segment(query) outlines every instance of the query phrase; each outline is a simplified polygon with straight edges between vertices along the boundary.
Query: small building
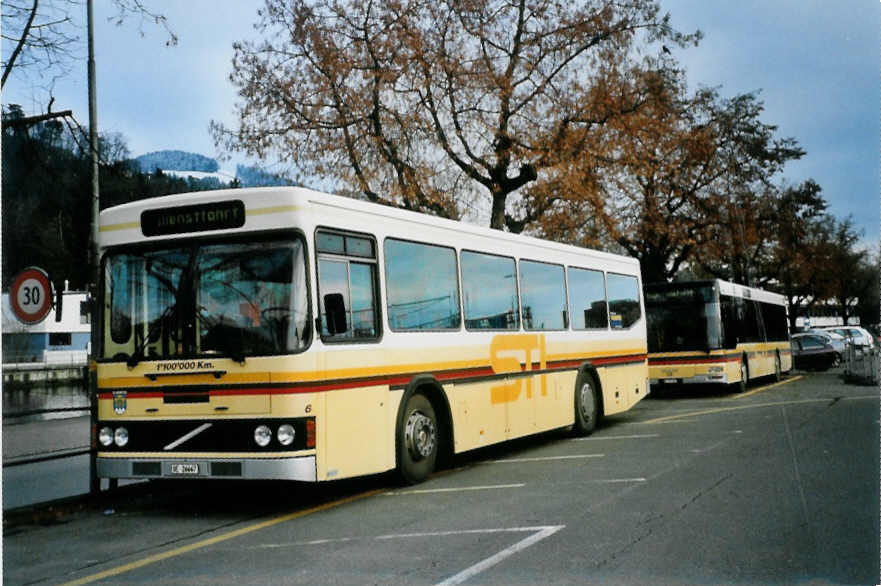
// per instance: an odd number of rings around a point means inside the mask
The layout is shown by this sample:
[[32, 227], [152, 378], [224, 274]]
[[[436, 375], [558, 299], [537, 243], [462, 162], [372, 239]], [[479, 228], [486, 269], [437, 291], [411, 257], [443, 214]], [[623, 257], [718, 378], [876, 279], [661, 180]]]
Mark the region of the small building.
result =
[[89, 312], [86, 292], [63, 291], [62, 320], [56, 321], [55, 307], [42, 322], [32, 325], [26, 325], [17, 320], [12, 311], [7, 293], [2, 294], [2, 360], [4, 371], [14, 365], [43, 365], [59, 367], [71, 366], [78, 367], [87, 365], [91, 333]]
[[[859, 317], [854, 315], [850, 316], [847, 324], [844, 324], [841, 315], [841, 306], [832, 301], [824, 301], [811, 307], [807, 316], [800, 316], [796, 318], [795, 326], [797, 331], [830, 326], [855, 325], [861, 325]], [[849, 313], [853, 314], [853, 310]]]

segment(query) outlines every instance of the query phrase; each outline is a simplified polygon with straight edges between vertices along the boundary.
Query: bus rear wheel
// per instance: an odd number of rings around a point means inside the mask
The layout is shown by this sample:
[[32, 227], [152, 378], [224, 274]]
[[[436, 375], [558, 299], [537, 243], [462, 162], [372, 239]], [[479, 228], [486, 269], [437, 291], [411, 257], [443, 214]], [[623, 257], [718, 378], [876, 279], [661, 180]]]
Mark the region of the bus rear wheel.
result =
[[417, 393], [410, 396], [405, 405], [397, 440], [397, 451], [398, 473], [407, 484], [415, 484], [424, 480], [433, 472], [439, 449], [438, 423], [434, 409], [431, 403], [424, 395]]
[[582, 373], [577, 379], [575, 393], [575, 419], [574, 430], [577, 435], [589, 435], [595, 429], [599, 415], [599, 403], [597, 395], [598, 388], [594, 378], [590, 373]]

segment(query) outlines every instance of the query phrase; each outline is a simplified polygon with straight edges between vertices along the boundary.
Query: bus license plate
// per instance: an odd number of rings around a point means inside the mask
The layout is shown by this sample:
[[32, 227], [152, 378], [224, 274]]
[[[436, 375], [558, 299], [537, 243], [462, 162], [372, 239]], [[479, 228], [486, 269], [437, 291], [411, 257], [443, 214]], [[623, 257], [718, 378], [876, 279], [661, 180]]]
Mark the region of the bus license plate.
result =
[[173, 463], [170, 470], [172, 475], [199, 475], [199, 464], [193, 463]]

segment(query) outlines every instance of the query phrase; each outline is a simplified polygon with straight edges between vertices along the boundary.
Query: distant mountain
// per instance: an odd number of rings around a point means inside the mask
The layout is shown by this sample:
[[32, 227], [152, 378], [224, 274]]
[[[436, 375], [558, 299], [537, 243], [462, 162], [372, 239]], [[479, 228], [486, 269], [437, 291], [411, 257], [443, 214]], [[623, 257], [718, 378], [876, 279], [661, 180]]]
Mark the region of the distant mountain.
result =
[[212, 179], [217, 180], [219, 184], [228, 185], [232, 183], [236, 180], [236, 176], [232, 172], [225, 170], [221, 170], [214, 172], [208, 172], [188, 170], [182, 170], [160, 169], [163, 173], [170, 176], [184, 178], [184, 179], [191, 178], [195, 180], [201, 180]]
[[217, 189], [230, 186], [237, 180], [240, 187], [254, 187], [292, 185], [291, 181], [284, 176], [268, 172], [257, 166], [236, 165], [235, 175], [228, 171], [221, 170], [217, 160], [199, 154], [177, 150], [163, 150], [142, 155], [134, 159], [141, 172], [151, 174], [159, 170], [165, 174], [200, 183], [200, 189]]
[[185, 171], [194, 171], [210, 173], [216, 173], [220, 167], [216, 160], [199, 154], [176, 150], [163, 150], [139, 156], [135, 160], [140, 167], [141, 172], [152, 173], [158, 169], [162, 170]]
[[236, 176], [243, 187], [255, 187], [292, 185], [292, 182], [282, 175], [272, 174], [256, 166], [247, 166], [239, 164], [236, 167]]

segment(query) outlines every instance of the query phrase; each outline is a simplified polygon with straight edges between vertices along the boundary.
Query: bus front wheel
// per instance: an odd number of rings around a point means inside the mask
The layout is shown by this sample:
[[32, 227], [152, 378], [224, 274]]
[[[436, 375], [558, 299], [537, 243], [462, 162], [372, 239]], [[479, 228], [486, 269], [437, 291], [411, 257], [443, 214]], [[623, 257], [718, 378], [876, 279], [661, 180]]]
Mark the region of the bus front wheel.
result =
[[423, 481], [433, 472], [439, 449], [438, 422], [432, 404], [424, 395], [417, 393], [410, 396], [405, 405], [403, 416], [397, 440], [398, 471], [403, 480], [411, 485]]
[[591, 374], [586, 373], [582, 373], [578, 378], [575, 391], [575, 420], [574, 431], [579, 435], [589, 435], [595, 429], [599, 415], [599, 402], [597, 396], [598, 388], [594, 378]]

